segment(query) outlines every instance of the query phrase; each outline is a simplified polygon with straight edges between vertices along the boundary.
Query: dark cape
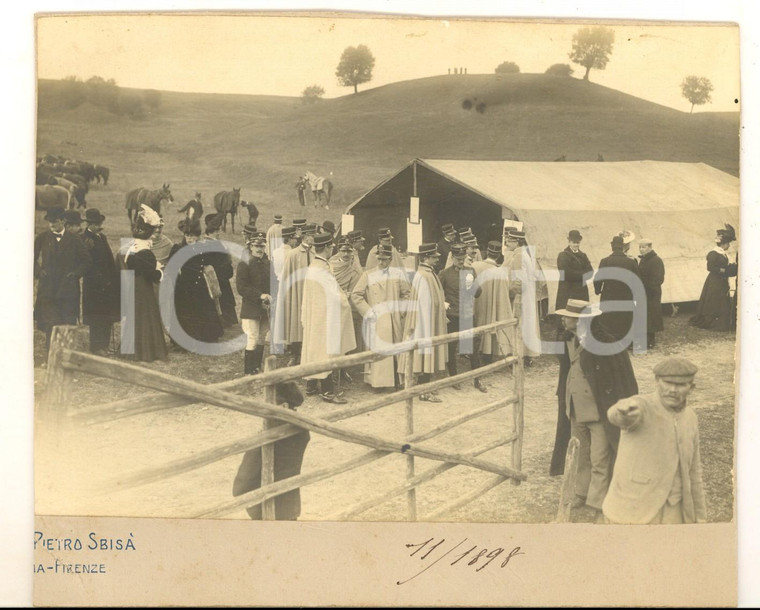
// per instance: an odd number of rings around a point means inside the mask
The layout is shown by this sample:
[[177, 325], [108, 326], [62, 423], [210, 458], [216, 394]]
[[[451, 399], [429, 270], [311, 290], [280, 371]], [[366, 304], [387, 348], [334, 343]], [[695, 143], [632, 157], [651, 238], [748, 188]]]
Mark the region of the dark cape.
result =
[[[633, 311], [614, 311], [605, 305], [610, 301], [633, 301], [633, 295], [628, 284], [616, 279], [598, 280], [594, 279], [594, 286], [596, 294], [600, 295], [600, 308], [603, 313], [601, 317], [605, 326], [615, 340], [620, 340], [629, 332], [633, 319]], [[623, 251], [613, 251], [611, 255], [602, 259], [599, 265], [599, 271], [605, 268], [614, 267], [626, 270], [638, 276], [638, 264], [636, 260], [628, 256]]]
[[662, 331], [664, 327], [661, 302], [662, 294], [662, 285], [664, 281], [665, 273], [664, 263], [654, 250], [652, 250], [640, 258], [639, 267], [639, 273], [646, 292], [647, 302], [646, 306], [647, 310], [647, 332], [650, 333]]
[[86, 229], [83, 235], [83, 242], [91, 257], [92, 265], [84, 276], [82, 283], [82, 303], [83, 323], [88, 325], [109, 324], [119, 321], [120, 315], [120, 279], [115, 258], [105, 235], [101, 233], [93, 233]]
[[587, 255], [581, 251], [574, 253], [568, 245], [557, 257], [557, 270], [564, 272], [564, 279], [558, 283], [558, 289], [555, 308], [560, 310], [566, 306], [568, 299], [577, 299], [589, 302], [589, 294], [588, 287], [583, 278], [584, 274], [593, 272], [593, 268]]
[[236, 301], [234, 293], [231, 286], [231, 281], [234, 274], [234, 270], [231, 255], [226, 252], [207, 252], [204, 256], [206, 263], [213, 266], [217, 276], [221, 292], [220, 303], [224, 327], [228, 327], [233, 326], [238, 323], [236, 308]]
[[192, 251], [200, 249], [194, 244], [188, 244], [183, 240], [182, 244], [175, 244], [170, 255], [170, 260], [183, 248], [191, 248], [191, 256], [183, 265], [176, 279], [174, 290], [174, 302], [177, 319], [183, 329], [192, 339], [208, 343], [216, 343], [223, 334], [223, 327], [214, 302], [210, 295], [203, 271], [203, 267], [208, 264], [204, 254], [198, 254], [192, 255]]
[[[606, 432], [612, 446], [617, 449], [620, 430], [607, 421], [607, 410], [619, 400], [637, 394], [638, 387], [633, 368], [627, 350], [620, 344], [618, 353], [613, 355], [596, 355], [584, 349], [580, 357], [580, 366], [591, 388], [600, 416], [600, 421], [604, 423]], [[570, 421], [566, 413], [566, 385], [570, 367], [570, 361], [566, 343], [562, 352], [559, 356], [560, 361], [559, 380], [557, 389], [558, 405], [558, 415], [554, 446], [550, 469], [550, 475], [554, 476], [563, 474], [567, 449], [571, 435]], [[598, 318], [592, 322], [591, 331], [597, 341], [609, 343], [614, 340], [600, 323]], [[572, 334], [562, 332], [558, 340], [565, 342], [572, 338]]]
[[728, 257], [713, 250], [707, 254], [707, 265], [708, 275], [705, 281], [697, 307], [696, 315], [690, 319], [690, 324], [699, 328], [720, 331], [729, 331], [732, 327], [732, 303], [728, 278], [737, 276], [737, 263], [728, 263]]

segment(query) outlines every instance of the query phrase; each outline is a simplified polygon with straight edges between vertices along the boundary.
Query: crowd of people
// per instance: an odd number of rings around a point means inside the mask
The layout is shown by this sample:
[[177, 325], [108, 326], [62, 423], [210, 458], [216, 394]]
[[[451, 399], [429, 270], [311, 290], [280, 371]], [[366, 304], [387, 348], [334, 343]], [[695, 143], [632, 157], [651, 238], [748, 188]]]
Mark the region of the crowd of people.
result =
[[[205, 353], [203, 347], [217, 342], [239, 322], [246, 336], [243, 373], [260, 373], [265, 351], [287, 355], [289, 365], [322, 362], [348, 353], [369, 350], [388, 355], [363, 367], [364, 382], [378, 391], [399, 389], [410, 369], [417, 384], [426, 384], [439, 374], [457, 375], [461, 361], [472, 369], [520, 352], [527, 367], [542, 351], [539, 322], [546, 317], [548, 292], [542, 269], [524, 231], [506, 226], [501, 237], [481, 244], [470, 228], [443, 224], [441, 241], [420, 244], [414, 265], [395, 246], [391, 229], [380, 227], [369, 250], [362, 230], [352, 230], [337, 238], [333, 223], [316, 224], [298, 217], [287, 227], [278, 213], [265, 232], [250, 222], [244, 228], [245, 248], [236, 268], [220, 237], [221, 219], [216, 213], [203, 216], [198, 193], [178, 226], [184, 238], [175, 244], [163, 234], [164, 219], [144, 204], [133, 225], [132, 239], [114, 255], [103, 228], [106, 217], [93, 207], [84, 212], [51, 208], [44, 217], [50, 227], [35, 238], [34, 269], [38, 281], [34, 317], [49, 346], [53, 325], [83, 323], [89, 327], [90, 350], [101, 357], [115, 353], [114, 323], [122, 322], [120, 354], [145, 362], [167, 358], [173, 349]], [[652, 349], [663, 326], [661, 297], [666, 268], [649, 239], [638, 239], [639, 257], [628, 254], [635, 237], [629, 230], [611, 236], [609, 256], [602, 259], [596, 272], [581, 247], [583, 235], [575, 228], [567, 233], [568, 246], [557, 255], [558, 283], [554, 319], [561, 321], [557, 430], [550, 474], [562, 474], [570, 436], [580, 440], [579, 467], [573, 505], [593, 507], [599, 519], [614, 522], [692, 522], [706, 519], [695, 413], [685, 405], [697, 369], [691, 362], [670, 358], [655, 367], [657, 392], [641, 397], [628, 352], [637, 342], [635, 317], [644, 315], [646, 348]], [[716, 232], [716, 248], [707, 255], [708, 274], [692, 325], [726, 332], [736, 320], [727, 278], [737, 275], [737, 262], [730, 262], [726, 252], [737, 235], [727, 224]], [[412, 352], [390, 353], [394, 345], [409, 339], [422, 340], [517, 317], [519, 351], [507, 329], [434, 346], [421, 342]], [[347, 403], [343, 380], [351, 381], [351, 371], [335, 368], [305, 376], [305, 393], [331, 403]], [[423, 390], [418, 399], [433, 403], [443, 401], [436, 392]], [[475, 389], [489, 392], [483, 379], [474, 379]], [[590, 304], [589, 287], [599, 296], [599, 306]], [[649, 455], [643, 475], [638, 456]], [[242, 301], [238, 312], [235, 291]]]

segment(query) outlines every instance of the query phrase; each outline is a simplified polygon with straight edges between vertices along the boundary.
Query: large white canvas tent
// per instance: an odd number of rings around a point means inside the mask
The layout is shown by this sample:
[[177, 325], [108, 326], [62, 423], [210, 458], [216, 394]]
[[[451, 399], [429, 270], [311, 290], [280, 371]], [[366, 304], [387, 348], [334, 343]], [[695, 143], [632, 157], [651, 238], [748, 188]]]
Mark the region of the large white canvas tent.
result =
[[[538, 259], [544, 269], [556, 269], [556, 255], [566, 247], [568, 230], [577, 229], [583, 236], [582, 247], [597, 270], [600, 259], [609, 254], [612, 236], [624, 230], [652, 239], [654, 249], [665, 261], [666, 276], [663, 288], [663, 304], [698, 300], [706, 274], [706, 254], [714, 245], [716, 230], [729, 223], [739, 230], [739, 179], [705, 164], [652, 161], [614, 162], [529, 162], [415, 159], [393, 176], [379, 184], [349, 206], [345, 213], [354, 215], [354, 227], [363, 230], [371, 242], [377, 227], [390, 226], [402, 249], [406, 244], [405, 236], [411, 196], [418, 196], [424, 241], [440, 241], [440, 226], [451, 222], [457, 227], [470, 226], [478, 237], [483, 248], [487, 239], [500, 238], [503, 219], [521, 220], [529, 244], [535, 246]], [[550, 306], [553, 310], [556, 284], [550, 282]], [[629, 255], [638, 256], [638, 246], [634, 243]]]

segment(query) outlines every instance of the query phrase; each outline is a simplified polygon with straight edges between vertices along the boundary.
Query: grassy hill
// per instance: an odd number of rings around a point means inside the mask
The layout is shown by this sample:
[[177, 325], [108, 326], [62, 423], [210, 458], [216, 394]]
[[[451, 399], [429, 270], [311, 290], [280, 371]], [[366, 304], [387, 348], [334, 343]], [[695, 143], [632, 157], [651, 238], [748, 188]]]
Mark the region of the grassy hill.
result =
[[[123, 209], [124, 193], [139, 186], [155, 188], [168, 181], [180, 206], [199, 189], [208, 208], [216, 191], [240, 187], [243, 199], [255, 202], [262, 214], [260, 224], [267, 225], [273, 213], [282, 212], [288, 221], [294, 215], [305, 215], [316, 221], [338, 220], [341, 209], [415, 157], [551, 161], [564, 155], [569, 162], [595, 160], [600, 153], [606, 161], [647, 159], [669, 161], [704, 162], [736, 176], [739, 172], [739, 113], [683, 113], [598, 85], [576, 79], [533, 74], [509, 75], [447, 75], [401, 82], [304, 106], [299, 98], [161, 92], [161, 109], [140, 121], [118, 116], [87, 103], [66, 111], [55, 106], [55, 81], [40, 81], [37, 151], [84, 159], [110, 167], [112, 179], [108, 186], [94, 187], [87, 200], [112, 218], [107, 224], [111, 235], [126, 235], [128, 227]], [[334, 179], [334, 203], [329, 211], [299, 207], [293, 183], [307, 169]], [[167, 213], [168, 234], [176, 234], [173, 221], [179, 214]]]

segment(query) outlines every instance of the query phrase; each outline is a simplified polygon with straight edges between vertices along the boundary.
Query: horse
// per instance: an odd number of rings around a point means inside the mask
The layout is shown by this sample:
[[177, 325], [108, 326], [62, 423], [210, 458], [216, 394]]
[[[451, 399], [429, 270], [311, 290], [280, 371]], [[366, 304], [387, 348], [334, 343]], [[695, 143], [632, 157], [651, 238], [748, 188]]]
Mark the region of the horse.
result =
[[[70, 192], [77, 204], [76, 207], [78, 208], [82, 207], [86, 209], [87, 205], [85, 198], [86, 190], [76, 183], [66, 178], [59, 176], [54, 176], [49, 179], [48, 184], [60, 186], [66, 188]], [[73, 210], [73, 200], [70, 204]]]
[[166, 201], [174, 202], [170, 189], [170, 184], [163, 184], [161, 189], [149, 190], [142, 188], [133, 189], [127, 193], [125, 206], [131, 225], [136, 221], [142, 203], [147, 205], [160, 214], [161, 202]]
[[102, 180], [103, 185], [107, 185], [110, 173], [109, 167], [95, 164], [94, 167], [94, 177], [99, 184]]
[[302, 179], [308, 181], [312, 191], [314, 202], [314, 207], [316, 207], [324, 201], [324, 205], [325, 209], [329, 209], [329, 205], [331, 198], [333, 188], [333, 184], [329, 179], [317, 176], [308, 169], [302, 178]]
[[215, 194], [214, 199], [214, 205], [216, 210], [222, 217], [222, 230], [226, 232], [227, 214], [230, 214], [232, 226], [232, 233], [234, 233], [234, 223], [240, 201], [240, 188], [233, 188], [233, 191], [221, 191]]
[[69, 190], [62, 186], [54, 185], [39, 185], [35, 187], [35, 209], [46, 210], [56, 207], [67, 209], [69, 206], [72, 198], [72, 194]]

